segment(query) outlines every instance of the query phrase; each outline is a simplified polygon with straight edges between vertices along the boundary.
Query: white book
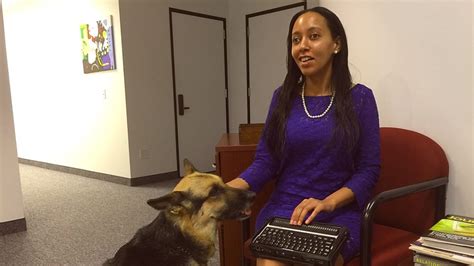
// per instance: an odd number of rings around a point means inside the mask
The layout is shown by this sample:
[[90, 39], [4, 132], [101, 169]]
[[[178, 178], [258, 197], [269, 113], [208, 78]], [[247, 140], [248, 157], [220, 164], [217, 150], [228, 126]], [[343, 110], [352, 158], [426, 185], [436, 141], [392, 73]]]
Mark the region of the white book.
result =
[[452, 252], [440, 250], [432, 248], [421, 246], [420, 242], [416, 241], [415, 243], [411, 244], [410, 243], [409, 249], [419, 253], [427, 255], [445, 259], [453, 261], [459, 262], [470, 265], [474, 265], [474, 257], [458, 254]]
[[445, 240], [435, 238], [424, 236], [423, 237], [422, 235], [421, 240], [428, 242], [435, 242], [444, 243], [452, 245], [468, 247], [472, 249], [474, 249], [474, 245], [467, 244], [463, 243], [461, 243]]
[[427, 240], [422, 238], [418, 240], [420, 241], [422, 246], [424, 246], [434, 248], [462, 254], [474, 257], [474, 248], [464, 246], [456, 245], [442, 241], [435, 241]]

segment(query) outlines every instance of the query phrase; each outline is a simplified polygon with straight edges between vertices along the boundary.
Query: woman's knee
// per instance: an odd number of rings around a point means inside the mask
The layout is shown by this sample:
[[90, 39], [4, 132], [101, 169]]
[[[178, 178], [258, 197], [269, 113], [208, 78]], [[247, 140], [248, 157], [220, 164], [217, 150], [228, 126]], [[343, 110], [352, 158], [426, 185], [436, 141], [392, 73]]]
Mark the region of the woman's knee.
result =
[[264, 259], [258, 258], [256, 262], [256, 265], [259, 266], [288, 266], [290, 265], [283, 262], [281, 262], [274, 260]]
[[[274, 260], [264, 259], [258, 258], [256, 262], [256, 265], [259, 266], [290, 266], [293, 264], [289, 264], [282, 262]], [[335, 263], [336, 266], [342, 266], [344, 265], [344, 261], [342, 256], [340, 255], [338, 255], [338, 256]], [[296, 265], [298, 265], [297, 263]]]

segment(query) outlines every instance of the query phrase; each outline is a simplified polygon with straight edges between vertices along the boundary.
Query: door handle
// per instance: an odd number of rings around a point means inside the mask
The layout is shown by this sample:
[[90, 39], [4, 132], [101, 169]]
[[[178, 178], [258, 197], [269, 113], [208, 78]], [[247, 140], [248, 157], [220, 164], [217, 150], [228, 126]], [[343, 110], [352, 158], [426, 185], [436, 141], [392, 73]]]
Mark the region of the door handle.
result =
[[179, 94], [178, 97], [178, 107], [179, 115], [183, 116], [184, 114], [184, 110], [187, 110], [191, 108], [189, 107], [185, 107], [184, 104], [184, 98], [182, 94]]

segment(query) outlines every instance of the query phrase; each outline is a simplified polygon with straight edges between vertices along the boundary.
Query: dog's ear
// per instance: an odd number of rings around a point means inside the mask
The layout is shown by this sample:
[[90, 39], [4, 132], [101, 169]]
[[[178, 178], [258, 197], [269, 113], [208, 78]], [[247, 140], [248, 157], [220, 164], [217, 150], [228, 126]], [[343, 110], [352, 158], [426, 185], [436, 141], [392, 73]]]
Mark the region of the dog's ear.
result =
[[180, 206], [180, 204], [185, 198], [185, 196], [183, 192], [178, 191], [174, 191], [164, 196], [157, 198], [148, 200], [147, 203], [149, 205], [155, 209], [158, 210], [162, 210], [167, 208], [171, 206]]
[[189, 175], [195, 172], [197, 172], [197, 171], [193, 165], [189, 160], [185, 159], [184, 158], [183, 165], [184, 163], [185, 175]]

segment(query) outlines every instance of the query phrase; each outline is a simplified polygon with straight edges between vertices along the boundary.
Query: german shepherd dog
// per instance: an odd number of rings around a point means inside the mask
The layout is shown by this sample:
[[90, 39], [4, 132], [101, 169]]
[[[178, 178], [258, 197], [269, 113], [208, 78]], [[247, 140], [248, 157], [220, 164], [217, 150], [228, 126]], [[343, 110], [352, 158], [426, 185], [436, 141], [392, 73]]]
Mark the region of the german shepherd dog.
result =
[[230, 187], [225, 184], [219, 176], [198, 172], [188, 160], [184, 160], [185, 175], [171, 193], [161, 197], [148, 200], [148, 204], [160, 212], [153, 222], [138, 230], [132, 239], [118, 250], [113, 258], [106, 261], [103, 265], [152, 265], [175, 266], [207, 265], [208, 261], [215, 253], [215, 248], [217, 224], [219, 220], [230, 219], [245, 219], [250, 213], [250, 206], [255, 197], [255, 193]]

